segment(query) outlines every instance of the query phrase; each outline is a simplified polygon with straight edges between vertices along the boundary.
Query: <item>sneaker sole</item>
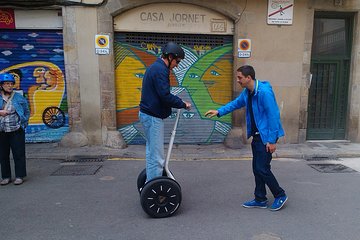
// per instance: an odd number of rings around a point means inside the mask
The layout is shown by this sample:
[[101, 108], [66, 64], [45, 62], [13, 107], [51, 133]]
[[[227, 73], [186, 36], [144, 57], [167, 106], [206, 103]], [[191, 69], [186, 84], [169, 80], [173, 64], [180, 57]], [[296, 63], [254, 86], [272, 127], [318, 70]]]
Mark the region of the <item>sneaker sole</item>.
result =
[[268, 207], [266, 206], [251, 206], [241, 205], [245, 208], [258, 208], [265, 209]]
[[281, 209], [285, 204], [287, 202], [288, 198], [287, 197], [280, 207], [276, 208], [277, 209], [270, 208], [271, 211], [277, 211]]

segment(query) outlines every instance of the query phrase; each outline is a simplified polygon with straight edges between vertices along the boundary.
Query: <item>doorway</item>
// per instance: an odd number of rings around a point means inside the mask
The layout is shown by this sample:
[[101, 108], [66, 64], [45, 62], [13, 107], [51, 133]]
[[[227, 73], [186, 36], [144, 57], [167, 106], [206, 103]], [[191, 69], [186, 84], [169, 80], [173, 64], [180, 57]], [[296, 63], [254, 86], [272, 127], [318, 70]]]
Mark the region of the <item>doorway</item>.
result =
[[312, 53], [310, 70], [312, 75], [312, 79], [309, 91], [308, 110], [307, 140], [345, 140], [346, 130], [347, 111], [350, 64], [351, 56], [353, 15], [348, 14], [321, 12], [316, 12], [314, 20]]

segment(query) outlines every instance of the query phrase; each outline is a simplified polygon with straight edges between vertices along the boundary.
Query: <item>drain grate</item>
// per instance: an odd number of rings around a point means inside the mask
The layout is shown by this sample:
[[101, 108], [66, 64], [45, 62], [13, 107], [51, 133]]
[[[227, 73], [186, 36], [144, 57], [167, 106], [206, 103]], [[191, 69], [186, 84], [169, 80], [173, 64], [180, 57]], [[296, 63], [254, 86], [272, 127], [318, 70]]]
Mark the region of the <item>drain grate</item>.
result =
[[309, 161], [323, 161], [334, 160], [338, 160], [338, 158], [333, 156], [332, 157], [328, 156], [309, 156], [304, 158], [306, 159], [304, 160]]
[[103, 165], [65, 165], [67, 166], [62, 166], [57, 170], [50, 175], [55, 176], [71, 176], [90, 175], [95, 175], [97, 172], [102, 166]]
[[355, 172], [357, 171], [353, 169], [348, 167], [341, 164], [309, 164], [309, 166], [318, 171], [324, 173], [350, 173]]
[[67, 159], [62, 162], [102, 162], [104, 161], [104, 157], [98, 156], [73, 156], [68, 159]]

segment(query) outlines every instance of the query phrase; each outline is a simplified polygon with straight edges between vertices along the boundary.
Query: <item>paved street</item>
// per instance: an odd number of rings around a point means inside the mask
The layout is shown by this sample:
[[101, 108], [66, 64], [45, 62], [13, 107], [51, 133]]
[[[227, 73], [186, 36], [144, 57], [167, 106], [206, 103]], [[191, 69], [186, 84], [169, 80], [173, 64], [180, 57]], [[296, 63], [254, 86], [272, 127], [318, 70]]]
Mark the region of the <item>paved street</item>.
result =
[[[359, 190], [360, 172], [342, 173], [322, 173], [309, 166], [310, 163], [337, 162], [360, 171], [359, 163], [360, 159], [339, 159], [335, 161], [310, 161], [281, 158], [273, 161], [272, 168], [280, 183], [290, 197], [286, 205], [280, 212], [272, 212], [267, 209], [244, 209], [241, 204], [252, 197], [254, 182], [251, 170], [251, 163], [248, 159], [216, 160], [184, 160], [171, 162], [171, 168], [182, 188], [183, 201], [179, 210], [174, 216], [164, 219], [151, 219], [142, 211], [136, 186], [136, 177], [143, 168], [144, 160], [106, 160], [102, 162], [64, 162], [60, 160], [32, 159], [28, 160], [28, 177], [23, 185], [18, 186], [10, 185], [0, 187], [0, 237], [5, 240], [95, 240], [186, 239], [272, 240], [337, 239], [357, 240], [360, 233], [359, 223], [360, 219]], [[52, 176], [61, 167], [75, 167], [80, 165], [101, 166], [95, 175], [70, 176]], [[274, 199], [270, 196], [270, 204]]]

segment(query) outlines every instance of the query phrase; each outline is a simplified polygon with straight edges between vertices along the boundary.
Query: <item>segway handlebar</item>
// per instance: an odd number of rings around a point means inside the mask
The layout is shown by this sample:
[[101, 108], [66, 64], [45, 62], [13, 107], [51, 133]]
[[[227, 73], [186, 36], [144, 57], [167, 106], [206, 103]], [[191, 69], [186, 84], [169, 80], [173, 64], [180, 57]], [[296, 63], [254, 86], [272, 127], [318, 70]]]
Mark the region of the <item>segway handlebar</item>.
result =
[[172, 179], [175, 180], [174, 176], [173, 175], [169, 169], [169, 163], [172, 149], [175, 137], [178, 124], [181, 112], [181, 109], [178, 109], [177, 112], [176, 118], [173, 130], [172, 131], [169, 143], [168, 150], [165, 162], [165, 168], [164, 166], [167, 176]]

